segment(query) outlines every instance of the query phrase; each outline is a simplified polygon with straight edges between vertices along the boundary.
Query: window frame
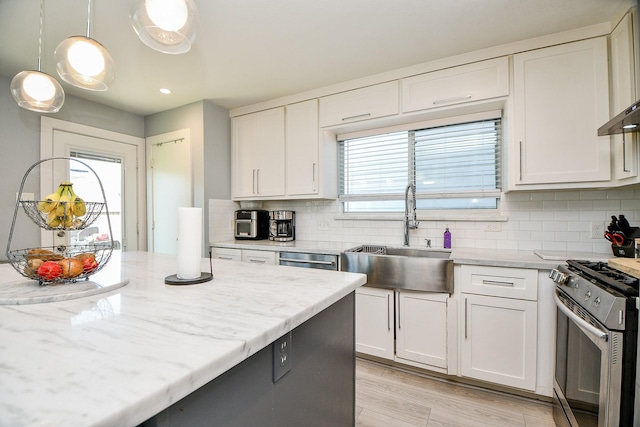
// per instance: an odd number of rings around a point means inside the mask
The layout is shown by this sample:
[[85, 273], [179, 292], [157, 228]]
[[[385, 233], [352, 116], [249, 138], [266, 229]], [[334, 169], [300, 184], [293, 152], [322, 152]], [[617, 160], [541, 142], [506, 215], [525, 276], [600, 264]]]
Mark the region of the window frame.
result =
[[[494, 221], [505, 221], [506, 217], [502, 215], [504, 199], [503, 189], [506, 163], [505, 164], [504, 134], [505, 121], [502, 109], [496, 109], [468, 114], [406, 123], [376, 128], [370, 128], [348, 132], [336, 133], [336, 142], [348, 139], [360, 138], [403, 131], [417, 130], [501, 118], [502, 135], [498, 149], [500, 168], [497, 178], [497, 184], [499, 188], [494, 190], [451, 192], [445, 196], [440, 195], [439, 199], [461, 197], [482, 194], [498, 199], [496, 208], [467, 209], [417, 209], [418, 219], [429, 220], [443, 220]], [[344, 203], [349, 198], [339, 194], [337, 199], [340, 203], [340, 213], [335, 219], [352, 219], [385, 220], [403, 219], [404, 212], [344, 212]], [[404, 200], [404, 195], [390, 196], [390, 199]], [[379, 200], [379, 195], [372, 194], [370, 200]], [[424, 195], [418, 195], [418, 199], [427, 199], [432, 198]], [[365, 200], [368, 198], [360, 195], [357, 200]], [[337, 169], [337, 173], [340, 174], [341, 165]], [[339, 163], [340, 159], [339, 153], [337, 157]], [[341, 178], [338, 174], [338, 183]], [[338, 145], [335, 150], [340, 150]]]

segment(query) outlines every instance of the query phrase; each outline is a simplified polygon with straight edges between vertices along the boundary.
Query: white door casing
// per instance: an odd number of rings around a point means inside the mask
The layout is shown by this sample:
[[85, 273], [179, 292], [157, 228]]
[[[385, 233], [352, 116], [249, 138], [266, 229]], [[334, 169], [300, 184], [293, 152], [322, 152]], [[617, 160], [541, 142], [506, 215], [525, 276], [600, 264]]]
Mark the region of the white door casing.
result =
[[[41, 159], [64, 156], [68, 157], [71, 150], [86, 151], [96, 154], [101, 154], [122, 158], [125, 170], [124, 175], [126, 190], [123, 202], [124, 219], [123, 229], [126, 233], [126, 250], [131, 251], [146, 249], [146, 207], [144, 202], [146, 197], [144, 170], [138, 167], [140, 163], [144, 164], [145, 155], [144, 148], [144, 139], [137, 137], [79, 124], [58, 120], [42, 116], [41, 121]], [[58, 177], [41, 175], [41, 194], [48, 194], [54, 191], [57, 187], [60, 175], [68, 173], [60, 171], [55, 173]], [[41, 246], [54, 246], [54, 239], [58, 238], [55, 233], [43, 230], [41, 234]], [[65, 242], [68, 237], [64, 236]]]

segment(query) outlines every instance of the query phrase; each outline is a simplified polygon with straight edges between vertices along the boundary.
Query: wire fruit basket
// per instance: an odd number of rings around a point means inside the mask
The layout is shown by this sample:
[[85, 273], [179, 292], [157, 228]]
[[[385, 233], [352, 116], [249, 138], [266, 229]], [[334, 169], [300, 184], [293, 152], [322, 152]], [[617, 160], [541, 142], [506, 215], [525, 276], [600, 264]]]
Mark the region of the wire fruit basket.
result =
[[[9, 261], [16, 271], [25, 277], [38, 281], [40, 285], [71, 283], [87, 279], [105, 266], [111, 257], [113, 249], [112, 231], [104, 188], [96, 172], [86, 163], [72, 157], [55, 157], [38, 161], [28, 169], [21, 182], [8, 241], [6, 254]], [[67, 171], [72, 161], [80, 163], [92, 173], [101, 190], [102, 201], [88, 202], [74, 194], [71, 182], [62, 182], [57, 191], [36, 201], [23, 199], [25, 183], [34, 169], [52, 171], [54, 167], [47, 162], [64, 161]], [[12, 241], [16, 227], [20, 206], [32, 224], [37, 225], [40, 229], [53, 231], [59, 237], [63, 237], [71, 230], [82, 230], [93, 224], [101, 215], [105, 216], [109, 231], [108, 240], [92, 242], [87, 244], [64, 244], [16, 249], [12, 247]]]

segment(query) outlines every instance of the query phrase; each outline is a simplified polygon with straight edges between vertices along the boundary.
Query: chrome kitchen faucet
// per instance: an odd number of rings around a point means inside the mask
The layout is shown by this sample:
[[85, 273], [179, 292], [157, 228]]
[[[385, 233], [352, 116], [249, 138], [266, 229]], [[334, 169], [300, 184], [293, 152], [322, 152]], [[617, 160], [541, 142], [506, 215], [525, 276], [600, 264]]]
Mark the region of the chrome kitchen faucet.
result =
[[[412, 184], [408, 184], [405, 190], [405, 203], [404, 226], [404, 246], [409, 246], [409, 229], [417, 229], [419, 222], [417, 221], [416, 210], [416, 203], [415, 186]], [[412, 214], [410, 220], [409, 213], [409, 189], [412, 193]]]

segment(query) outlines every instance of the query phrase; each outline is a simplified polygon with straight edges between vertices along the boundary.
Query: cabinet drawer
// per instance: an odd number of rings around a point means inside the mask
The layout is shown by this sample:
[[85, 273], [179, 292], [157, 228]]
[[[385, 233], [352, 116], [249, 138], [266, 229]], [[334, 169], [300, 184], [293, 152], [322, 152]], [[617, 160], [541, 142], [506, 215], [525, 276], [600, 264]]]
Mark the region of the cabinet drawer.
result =
[[242, 251], [239, 249], [222, 248], [218, 248], [214, 247], [212, 250], [212, 257], [215, 259], [228, 260], [237, 261], [241, 261], [242, 257]]
[[537, 299], [538, 277], [538, 271], [533, 269], [526, 269], [484, 266], [478, 266], [462, 265], [460, 269], [460, 276], [461, 292], [483, 295], [494, 296], [535, 301]]
[[401, 80], [402, 94], [402, 112], [408, 112], [422, 110], [460, 103], [505, 96], [509, 94], [508, 57], [496, 59], [457, 67], [450, 69], [432, 72], [404, 79]]
[[272, 251], [246, 250], [246, 249], [242, 251], [242, 261], [247, 262], [258, 264], [267, 264], [276, 265], [276, 253]]
[[399, 89], [398, 80], [386, 83], [380, 84], [320, 98], [320, 117], [319, 121], [321, 127], [337, 125], [380, 117], [394, 115], [399, 113]]

